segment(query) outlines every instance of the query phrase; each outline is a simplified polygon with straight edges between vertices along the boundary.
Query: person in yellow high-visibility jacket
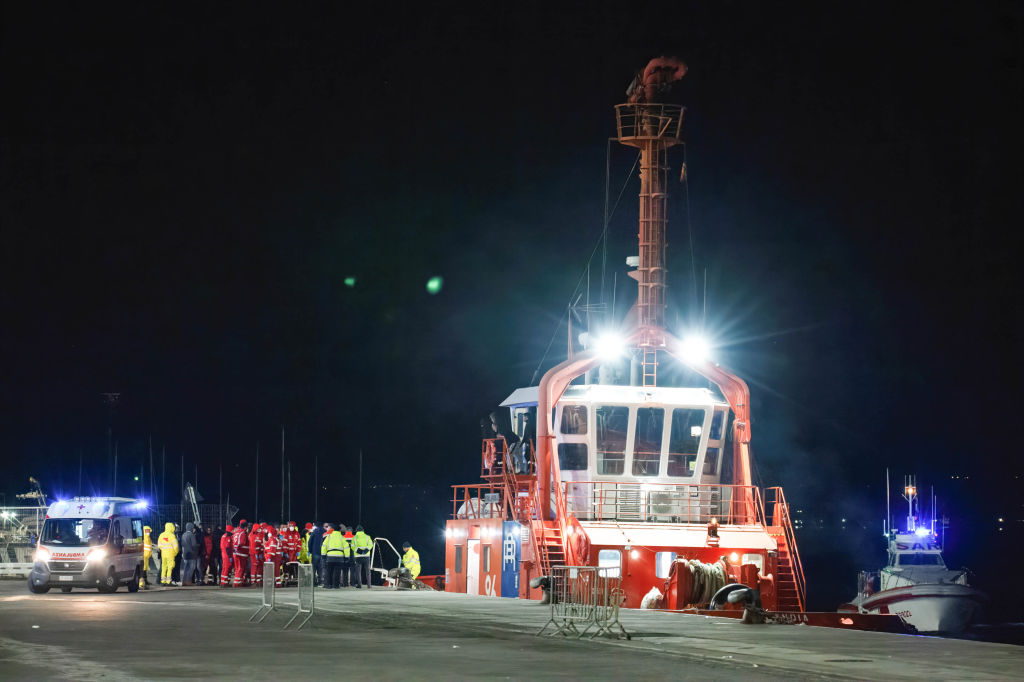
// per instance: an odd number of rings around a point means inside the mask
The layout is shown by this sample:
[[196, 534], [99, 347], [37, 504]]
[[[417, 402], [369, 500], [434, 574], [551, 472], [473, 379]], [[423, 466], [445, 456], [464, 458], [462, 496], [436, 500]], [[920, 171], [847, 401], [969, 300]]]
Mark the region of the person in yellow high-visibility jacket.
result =
[[418, 552], [413, 548], [409, 542], [404, 542], [403, 547], [404, 553], [402, 559], [402, 563], [403, 567], [409, 570], [411, 575], [411, 579], [415, 581], [420, 573], [421, 569], [420, 560]]
[[152, 528], [147, 525], [143, 527], [143, 570], [140, 579], [140, 586], [148, 590], [149, 588], [147, 580], [152, 555], [153, 543], [151, 537]]
[[158, 538], [158, 545], [161, 555], [161, 585], [170, 585], [171, 583], [175, 557], [177, 556], [179, 548], [178, 542], [175, 536], [173, 523], [169, 522], [165, 524], [165, 530]]

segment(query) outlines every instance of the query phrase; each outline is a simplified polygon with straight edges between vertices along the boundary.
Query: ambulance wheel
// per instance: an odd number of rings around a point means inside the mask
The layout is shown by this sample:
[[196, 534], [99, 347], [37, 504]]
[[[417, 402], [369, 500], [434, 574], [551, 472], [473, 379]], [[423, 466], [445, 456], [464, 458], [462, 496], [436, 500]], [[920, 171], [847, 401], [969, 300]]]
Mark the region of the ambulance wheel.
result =
[[138, 592], [140, 585], [140, 569], [136, 567], [135, 573], [127, 585], [128, 592], [133, 593]]
[[70, 587], [62, 587], [61, 590], [64, 593], [70, 593], [72, 590], [72, 588]]
[[119, 586], [114, 569], [114, 567], [110, 567], [106, 576], [101, 582], [98, 589], [103, 593], [111, 593], [116, 592]]
[[28, 584], [30, 591], [35, 594], [43, 594], [47, 593], [50, 589], [50, 585], [37, 585], [33, 583], [30, 579]]

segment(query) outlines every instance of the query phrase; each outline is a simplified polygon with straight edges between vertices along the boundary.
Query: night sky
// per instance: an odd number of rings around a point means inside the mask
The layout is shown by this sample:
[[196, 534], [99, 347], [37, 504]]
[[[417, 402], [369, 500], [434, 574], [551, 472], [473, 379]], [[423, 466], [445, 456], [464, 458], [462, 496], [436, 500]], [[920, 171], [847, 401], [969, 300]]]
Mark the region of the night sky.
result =
[[[589, 3], [392, 4], [355, 14], [348, 3], [226, 7], [7, 3], [3, 11], [0, 195], [0, 488], [9, 501], [36, 475], [48, 492], [75, 494], [82, 452], [87, 491], [105, 492], [108, 423], [119, 448], [119, 494], [132, 493], [129, 475], [148, 463], [147, 438], [167, 451], [168, 490], [177, 491], [180, 457], [208, 500], [217, 500], [217, 477], [251, 519], [256, 442], [261, 443], [261, 508], [279, 509], [281, 425], [292, 466], [294, 520], [313, 515], [313, 459], [320, 460], [320, 517], [353, 523], [358, 453], [364, 451], [366, 486], [401, 485], [365, 493], [363, 517], [374, 534], [437, 534], [416, 541], [438, 547], [448, 484], [473, 482], [478, 472], [479, 418], [566, 353], [564, 314], [603, 227], [606, 139], [614, 134], [613, 109], [634, 74], [654, 55], [677, 54], [690, 64], [685, 86], [689, 213], [678, 178], [682, 151], [670, 155], [669, 318], [679, 332], [699, 323], [707, 274], [707, 327], [719, 345], [715, 357], [748, 380], [752, 388], [754, 453], [762, 484], [783, 484], [791, 502], [832, 522], [847, 515], [871, 533], [863, 549], [880, 561], [885, 467], [933, 486], [962, 536], [993, 534], [998, 515], [1024, 540], [1018, 439], [1021, 326], [1017, 261], [1022, 189], [1022, 11], [1020, 3], [673, 3]], [[617, 312], [634, 297], [623, 260], [636, 250], [636, 177], [631, 178], [610, 223], [607, 289], [617, 272]], [[612, 204], [628, 176], [636, 153], [618, 146], [611, 154]], [[591, 298], [600, 297], [600, 257], [590, 269]], [[103, 392], [121, 393], [116, 411], [103, 405]], [[445, 284], [435, 296], [424, 285], [435, 275]]]

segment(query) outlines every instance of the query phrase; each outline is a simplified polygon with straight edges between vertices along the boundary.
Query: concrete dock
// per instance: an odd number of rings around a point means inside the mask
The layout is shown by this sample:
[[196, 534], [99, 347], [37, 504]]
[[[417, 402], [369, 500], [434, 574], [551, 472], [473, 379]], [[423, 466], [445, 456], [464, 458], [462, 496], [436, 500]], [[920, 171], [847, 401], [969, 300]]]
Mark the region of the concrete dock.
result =
[[22, 581], [1, 581], [0, 586], [0, 679], [50, 679], [105, 680], [199, 678], [267, 679], [284, 677], [331, 678], [353, 675], [363, 679], [624, 679], [705, 679], [1010, 680], [1024, 677], [1024, 648], [1012, 645], [784, 625], [745, 625], [736, 620], [643, 611], [622, 611], [621, 621], [633, 639], [579, 640], [535, 635], [549, 618], [549, 609], [533, 602], [428, 592], [393, 591], [389, 589], [317, 591], [315, 618], [300, 632], [280, 629], [295, 611], [295, 588], [278, 590], [278, 609], [261, 624], [246, 621], [261, 603], [258, 589], [162, 588], [131, 594], [101, 595], [93, 591], [31, 595]]

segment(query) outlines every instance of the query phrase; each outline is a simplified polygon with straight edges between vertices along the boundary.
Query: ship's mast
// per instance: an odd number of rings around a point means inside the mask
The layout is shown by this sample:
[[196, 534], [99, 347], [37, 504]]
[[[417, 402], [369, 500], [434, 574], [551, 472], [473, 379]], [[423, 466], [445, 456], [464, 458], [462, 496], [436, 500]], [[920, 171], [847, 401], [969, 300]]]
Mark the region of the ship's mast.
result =
[[916, 476], [905, 475], [904, 499], [908, 501], [908, 514], [906, 519], [907, 523], [906, 527], [907, 531], [912, 533], [916, 531], [916, 520], [914, 512], [914, 503], [917, 498]]
[[[741, 523], [755, 521], [750, 458], [749, 389], [743, 380], [704, 357], [694, 357], [683, 342], [665, 329], [665, 254], [667, 165], [666, 150], [681, 143], [683, 106], [665, 102], [673, 87], [686, 73], [686, 65], [674, 58], [660, 57], [652, 60], [627, 89], [627, 103], [616, 106], [618, 142], [638, 148], [641, 155], [641, 182], [639, 216], [639, 254], [636, 259], [637, 271], [629, 273], [639, 284], [638, 302], [635, 306], [635, 324], [622, 340], [626, 346], [642, 351], [644, 386], [656, 386], [658, 351], [664, 351], [679, 359], [693, 371], [717, 385], [733, 411], [733, 483], [743, 491], [733, 499], [732, 516]], [[561, 495], [558, 466], [553, 454], [555, 438], [551, 414], [562, 393], [574, 378], [601, 364], [602, 360], [596, 349], [587, 349], [548, 370], [541, 379], [538, 389], [537, 462], [538, 517], [547, 520], [553, 518], [552, 502], [558, 502]]]
[[637, 326], [648, 331], [637, 345], [643, 355], [643, 386], [657, 386], [657, 350], [664, 345], [661, 333], [665, 327], [666, 295], [666, 251], [667, 149], [681, 143], [683, 106], [663, 102], [672, 85], [686, 74], [686, 66], [679, 60], [663, 57], [652, 61], [634, 80], [627, 92], [630, 102], [616, 106], [617, 139], [620, 143], [640, 149], [639, 250], [636, 270], [628, 274], [638, 281]]

